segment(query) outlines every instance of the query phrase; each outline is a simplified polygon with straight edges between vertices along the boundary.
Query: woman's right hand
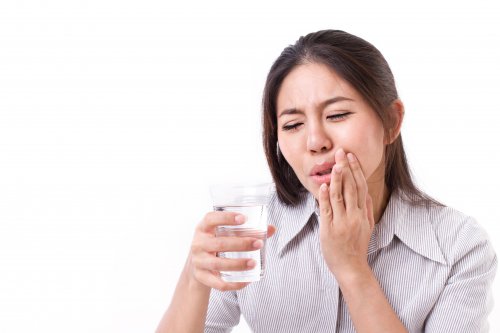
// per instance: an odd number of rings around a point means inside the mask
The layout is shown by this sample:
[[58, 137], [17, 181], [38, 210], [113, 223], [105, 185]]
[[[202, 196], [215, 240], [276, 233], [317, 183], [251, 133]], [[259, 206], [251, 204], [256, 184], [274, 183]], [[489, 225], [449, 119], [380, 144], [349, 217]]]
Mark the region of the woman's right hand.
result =
[[[239, 213], [223, 211], [215, 211], [207, 213], [201, 222], [197, 226], [190, 251], [189, 260], [190, 276], [203, 285], [223, 291], [242, 289], [250, 283], [246, 282], [226, 282], [221, 279], [220, 275], [220, 271], [243, 271], [251, 269], [257, 264], [253, 259], [235, 259], [221, 258], [216, 255], [220, 252], [254, 251], [263, 247], [263, 240], [252, 237], [215, 237], [215, 231], [218, 226], [231, 225], [240, 225], [245, 222], [245, 217]], [[267, 237], [271, 237], [275, 231], [275, 226], [268, 225]]]

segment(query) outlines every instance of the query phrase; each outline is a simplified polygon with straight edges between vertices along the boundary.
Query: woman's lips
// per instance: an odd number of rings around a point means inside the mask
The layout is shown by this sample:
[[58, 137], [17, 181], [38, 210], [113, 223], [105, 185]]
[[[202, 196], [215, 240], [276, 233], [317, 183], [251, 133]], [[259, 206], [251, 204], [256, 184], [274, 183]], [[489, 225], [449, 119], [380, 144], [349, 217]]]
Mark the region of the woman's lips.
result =
[[313, 169], [311, 170], [310, 175], [309, 175], [316, 184], [320, 185], [324, 183], [330, 184], [331, 176], [332, 169], [335, 164], [334, 160], [333, 162], [324, 162], [320, 164], [315, 165]]
[[326, 173], [328, 174], [320, 175], [315, 175], [311, 176], [312, 180], [317, 184], [320, 185], [324, 183], [325, 183], [329, 184], [331, 179], [331, 173]]

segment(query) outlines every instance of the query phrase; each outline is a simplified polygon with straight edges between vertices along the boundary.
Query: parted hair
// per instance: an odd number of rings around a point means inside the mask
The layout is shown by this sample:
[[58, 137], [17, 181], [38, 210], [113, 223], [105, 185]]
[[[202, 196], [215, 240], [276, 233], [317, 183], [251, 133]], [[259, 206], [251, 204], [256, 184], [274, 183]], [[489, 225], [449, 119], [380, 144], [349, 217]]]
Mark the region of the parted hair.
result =
[[[285, 77], [297, 66], [308, 63], [320, 63], [326, 65], [356, 89], [376, 113], [381, 120], [387, 136], [393, 123], [392, 113], [390, 109], [393, 102], [398, 99], [398, 95], [393, 74], [388, 64], [380, 51], [367, 41], [346, 32], [338, 30], [323, 30], [300, 37], [295, 44], [286, 47], [272, 65], [267, 77], [263, 94], [262, 109], [263, 133], [263, 146], [279, 200], [287, 205], [295, 205], [299, 203], [302, 193], [306, 191], [291, 167], [279, 150], [278, 144], [277, 111], [276, 107], [279, 90]], [[390, 193], [397, 190], [402, 194], [403, 199], [419, 204], [441, 204], [418, 189], [413, 180], [404, 150], [401, 133], [392, 143], [385, 145], [385, 182]]]

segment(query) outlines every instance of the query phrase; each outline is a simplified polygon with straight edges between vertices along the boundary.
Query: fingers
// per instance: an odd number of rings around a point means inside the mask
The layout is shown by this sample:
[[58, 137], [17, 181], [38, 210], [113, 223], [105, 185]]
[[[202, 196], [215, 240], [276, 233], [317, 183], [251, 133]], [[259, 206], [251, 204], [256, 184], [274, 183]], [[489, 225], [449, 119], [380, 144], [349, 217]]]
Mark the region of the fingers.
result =
[[[257, 263], [254, 259], [246, 258], [228, 258], [220, 257], [216, 254], [220, 252], [224, 253], [254, 251], [261, 249], [264, 245], [264, 240], [252, 237], [214, 237], [214, 235], [209, 234], [198, 231], [195, 235], [191, 249], [190, 262], [192, 266], [192, 271], [195, 278], [204, 285], [221, 290], [237, 290], [245, 287], [249, 283], [230, 283], [222, 280], [219, 272], [224, 271], [246, 271], [255, 268]], [[275, 227], [271, 228], [274, 234]]]
[[[190, 256], [190, 270], [195, 279], [205, 285], [220, 290], [238, 290], [248, 285], [248, 283], [225, 282], [221, 279], [220, 272], [241, 271], [247, 271], [255, 268], [257, 261], [249, 258], [241, 258], [237, 256], [229, 255], [223, 257], [222, 253], [227, 254], [238, 252], [244, 252], [255, 251], [263, 248], [265, 240], [258, 238], [262, 236], [262, 231], [258, 232], [248, 233], [243, 236], [237, 233], [217, 233], [218, 227], [224, 226], [228, 226], [227, 230], [240, 230], [239, 228], [230, 228], [245, 223], [246, 217], [236, 212], [220, 211], [208, 212], [203, 219], [198, 225], [191, 247]], [[276, 231], [276, 227], [268, 224], [267, 229], [267, 237], [271, 237]]]
[[223, 291], [238, 290], [243, 288], [249, 284], [249, 282], [225, 282], [215, 273], [208, 271], [199, 270], [195, 273], [195, 277], [198, 281], [207, 286]]
[[227, 225], [242, 225], [245, 221], [245, 217], [239, 213], [231, 212], [223, 211], [225, 212], [219, 211], [216, 211], [207, 213], [202, 221], [199, 226], [202, 231], [209, 232], [213, 230], [216, 226]]
[[370, 228], [373, 229], [375, 225], [374, 217], [373, 212], [373, 203], [370, 195], [368, 193], [366, 196], [366, 207], [367, 217], [369, 221], [370, 225]]
[[366, 180], [360, 164], [356, 156], [352, 153], [347, 153], [347, 159], [355, 182], [357, 193], [357, 198], [358, 198], [357, 202], [358, 208], [363, 209], [366, 203], [367, 187]]
[[350, 210], [358, 206], [358, 196], [356, 187], [355, 183], [346, 154], [343, 148], [339, 148], [335, 154], [335, 161], [336, 163], [334, 169], [336, 168], [341, 169], [342, 177], [342, 185], [344, 196], [344, 205], [347, 210]]
[[207, 252], [229, 252], [252, 251], [257, 250], [263, 247], [263, 241], [260, 239], [249, 237], [214, 237], [209, 239], [205, 239], [203, 243], [198, 245], [197, 244], [193, 245], [202, 249]]
[[335, 215], [340, 217], [345, 215], [346, 208], [345, 206], [344, 199], [342, 178], [344, 169], [341, 165], [337, 163], [332, 169], [331, 181], [330, 182], [329, 200], [332, 208]]
[[[233, 257], [224, 257], [217, 255], [220, 253], [227, 253], [255, 251], [263, 248], [265, 240], [256, 237], [258, 233], [253, 233], [243, 236], [230, 233], [222, 235], [217, 235], [216, 231], [218, 226], [229, 226], [240, 225], [245, 222], [245, 217], [239, 213], [215, 211], [207, 213], [198, 226], [191, 247], [190, 264], [192, 268], [192, 274], [201, 283], [212, 288], [223, 290], [237, 290], [245, 287], [249, 283], [235, 283], [223, 281], [220, 276], [220, 272], [240, 271], [247, 271], [255, 268], [257, 263], [254, 259]], [[275, 226], [269, 225], [267, 228], [268, 237], [270, 237], [277, 231]]]
[[320, 186], [320, 188], [318, 197], [318, 201], [320, 210], [320, 218], [323, 220], [331, 221], [333, 218], [333, 213], [330, 198], [328, 185], [325, 183]]
[[328, 230], [333, 224], [333, 215], [332, 206], [330, 202], [330, 197], [328, 185], [324, 182], [320, 187], [319, 191], [318, 200], [319, 207], [320, 211], [320, 219], [319, 223], [320, 233], [320, 242], [324, 235], [328, 235]]
[[246, 258], [241, 258], [237, 259], [233, 258], [222, 258], [211, 255], [207, 253], [204, 253], [192, 258], [193, 264], [199, 269], [211, 271], [244, 271], [249, 270], [255, 267], [256, 261], [252, 259]]
[[268, 225], [267, 234], [267, 236], [268, 238], [273, 236], [274, 235], [276, 231], [276, 227], [273, 225]]

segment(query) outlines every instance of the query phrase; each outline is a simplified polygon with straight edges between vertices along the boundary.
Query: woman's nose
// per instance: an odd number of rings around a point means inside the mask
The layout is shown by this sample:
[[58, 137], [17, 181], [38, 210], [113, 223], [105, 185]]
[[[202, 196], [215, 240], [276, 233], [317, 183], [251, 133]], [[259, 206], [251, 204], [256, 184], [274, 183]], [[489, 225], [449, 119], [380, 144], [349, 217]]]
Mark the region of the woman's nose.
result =
[[309, 128], [307, 140], [307, 147], [308, 151], [315, 153], [326, 151], [330, 150], [332, 147], [332, 143], [329, 137], [322, 127], [323, 126], [313, 126]]

